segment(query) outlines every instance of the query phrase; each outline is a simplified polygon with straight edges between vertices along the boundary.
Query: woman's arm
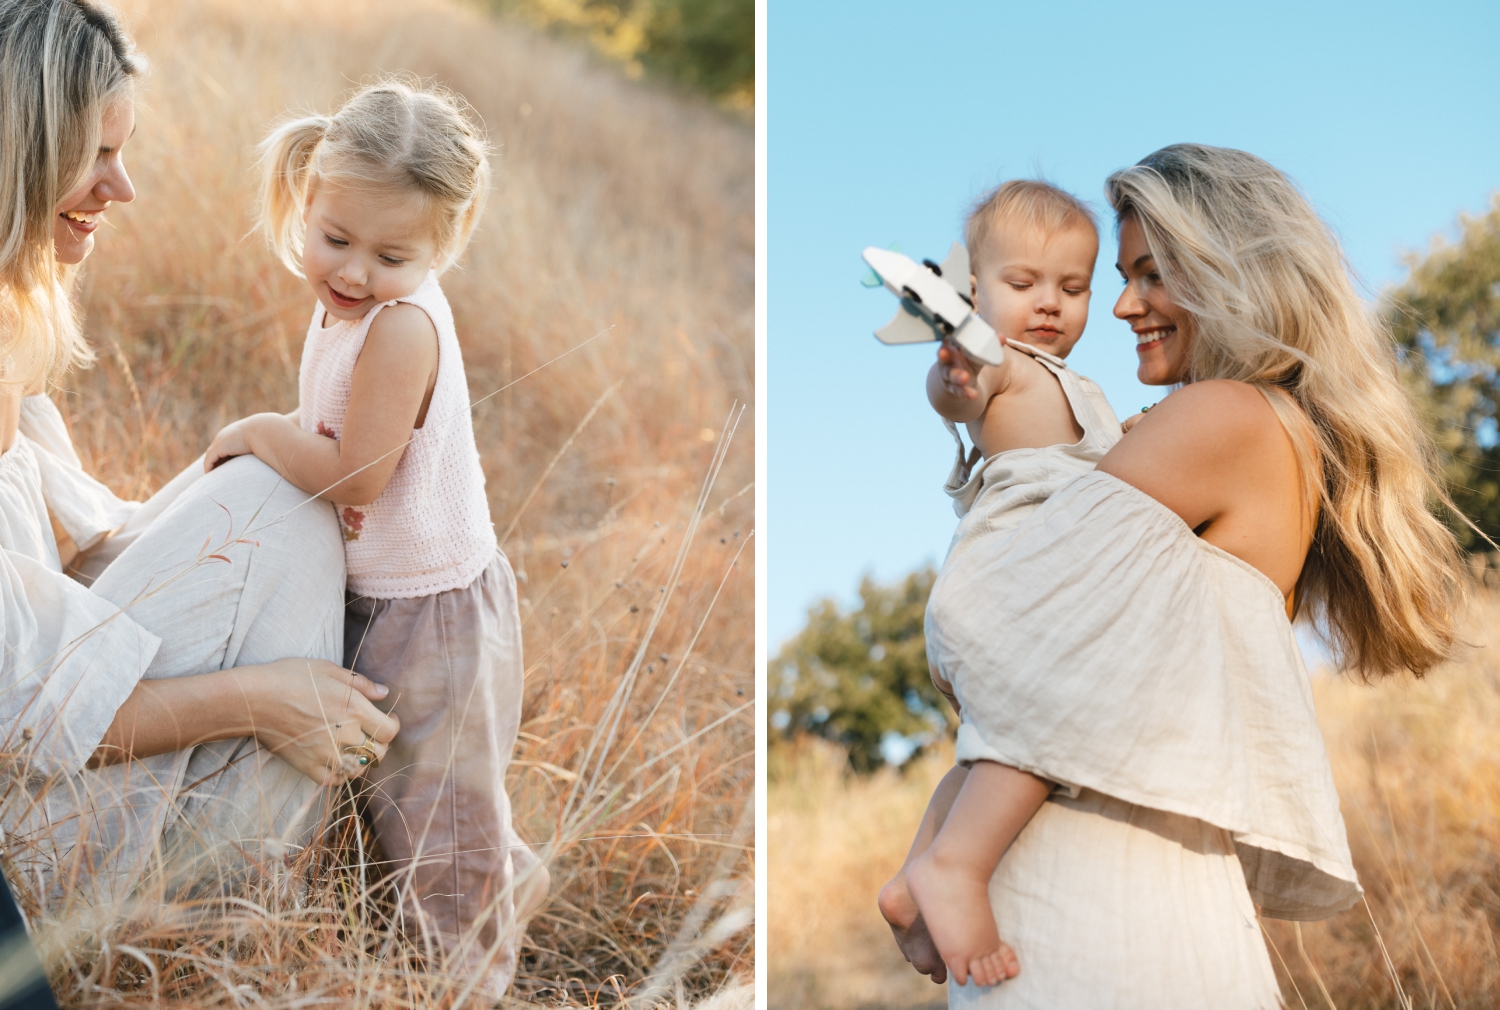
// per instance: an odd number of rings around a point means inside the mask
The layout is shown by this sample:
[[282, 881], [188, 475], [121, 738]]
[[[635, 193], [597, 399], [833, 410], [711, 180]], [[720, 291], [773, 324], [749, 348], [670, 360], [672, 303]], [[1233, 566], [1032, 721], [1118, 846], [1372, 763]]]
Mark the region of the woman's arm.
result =
[[383, 492], [402, 456], [414, 428], [425, 422], [425, 411], [435, 381], [438, 358], [437, 333], [429, 317], [417, 306], [402, 303], [382, 310], [373, 321], [353, 372], [350, 397], [342, 432], [335, 438], [302, 430], [297, 420], [278, 413], [256, 414], [227, 426], [216, 436], [204, 456], [207, 470], [236, 455], [253, 453], [298, 488], [341, 504], [360, 505], [370, 503]]
[[344, 766], [342, 748], [362, 743], [367, 733], [379, 758], [400, 727], [397, 717], [380, 712], [371, 702], [385, 697], [389, 689], [348, 670], [322, 660], [288, 659], [258, 666], [249, 666], [172, 679], [141, 680], [119, 710], [89, 762], [90, 768], [161, 754], [220, 739], [253, 737], [305, 775], [319, 782], [333, 781], [351, 770]]

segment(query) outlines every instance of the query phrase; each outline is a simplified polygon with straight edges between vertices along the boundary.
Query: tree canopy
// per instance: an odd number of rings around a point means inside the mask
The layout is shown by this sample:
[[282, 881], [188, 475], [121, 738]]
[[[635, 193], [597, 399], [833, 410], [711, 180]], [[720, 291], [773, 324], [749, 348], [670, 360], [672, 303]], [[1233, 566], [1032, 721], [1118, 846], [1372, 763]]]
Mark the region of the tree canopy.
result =
[[[1426, 254], [1408, 257], [1409, 278], [1385, 299], [1385, 308], [1401, 353], [1403, 379], [1426, 414], [1442, 455], [1448, 489], [1460, 511], [1490, 538], [1500, 542], [1500, 437], [1496, 425], [1500, 402], [1500, 248], [1500, 199], [1498, 195], [1486, 215], [1460, 218], [1460, 236], [1456, 242], [1436, 241]], [[1449, 521], [1468, 549], [1493, 549], [1455, 516]]]
[[951, 710], [930, 682], [923, 630], [925, 607], [936, 573], [929, 567], [888, 586], [865, 577], [859, 589], [860, 607], [845, 614], [834, 600], [824, 600], [809, 610], [807, 626], [769, 663], [767, 687], [773, 740], [810, 732], [847, 746], [855, 769], [867, 771], [880, 766], [889, 755], [897, 762], [944, 733]]
[[622, 63], [632, 75], [649, 73], [706, 94], [730, 109], [747, 110], [753, 107], [755, 63], [755, 0], [487, 0], [495, 10], [525, 19], [542, 27], [587, 39], [599, 52]]

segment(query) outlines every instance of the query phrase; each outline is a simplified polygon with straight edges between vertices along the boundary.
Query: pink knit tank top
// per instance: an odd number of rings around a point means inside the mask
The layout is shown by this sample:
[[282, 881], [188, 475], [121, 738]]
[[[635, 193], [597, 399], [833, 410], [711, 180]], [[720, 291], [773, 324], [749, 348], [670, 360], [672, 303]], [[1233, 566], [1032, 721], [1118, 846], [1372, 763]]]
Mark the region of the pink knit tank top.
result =
[[376, 305], [359, 321], [338, 321], [325, 329], [323, 306], [316, 305], [304, 347], [299, 376], [300, 421], [302, 429], [338, 439], [343, 431], [355, 364], [376, 314], [399, 301], [419, 306], [428, 314], [438, 333], [439, 361], [436, 382], [423, 426], [415, 430], [387, 487], [375, 501], [363, 506], [336, 506], [345, 538], [348, 590], [363, 596], [385, 599], [421, 597], [467, 586], [481, 573], [497, 551], [470, 415], [470, 398], [451, 311], [435, 274], [430, 274], [412, 295]]

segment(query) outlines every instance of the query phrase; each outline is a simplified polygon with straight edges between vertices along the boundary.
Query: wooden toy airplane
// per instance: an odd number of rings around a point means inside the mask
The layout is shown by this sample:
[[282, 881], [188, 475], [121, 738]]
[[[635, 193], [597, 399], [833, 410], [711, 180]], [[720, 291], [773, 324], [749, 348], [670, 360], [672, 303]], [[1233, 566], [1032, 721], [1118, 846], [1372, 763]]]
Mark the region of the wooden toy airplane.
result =
[[925, 260], [919, 264], [899, 252], [872, 247], [863, 250], [863, 258], [884, 286], [900, 299], [900, 306], [893, 320], [874, 334], [882, 343], [893, 345], [953, 339], [973, 360], [996, 366], [1004, 359], [1003, 345], [991, 327], [979, 317], [968, 294], [970, 272], [967, 252], [961, 244], [954, 243], [947, 258], [941, 265]]

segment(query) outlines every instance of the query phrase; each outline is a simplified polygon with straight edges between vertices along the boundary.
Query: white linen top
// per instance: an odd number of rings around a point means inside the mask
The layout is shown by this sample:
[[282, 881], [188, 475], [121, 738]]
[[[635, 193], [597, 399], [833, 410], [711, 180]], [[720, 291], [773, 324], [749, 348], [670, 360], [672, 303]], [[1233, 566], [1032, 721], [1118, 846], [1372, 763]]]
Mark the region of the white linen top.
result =
[[81, 770], [155, 655], [161, 642], [116, 607], [63, 573], [47, 508], [81, 548], [91, 546], [124, 522], [139, 504], [122, 501], [83, 471], [59, 412], [48, 396], [25, 396], [15, 444], [0, 457], [0, 642], [0, 752], [22, 759], [27, 775], [71, 775]]
[[465, 587], [489, 564], [497, 548], [470, 416], [470, 399], [452, 314], [435, 273], [430, 273], [413, 295], [375, 305], [363, 318], [323, 327], [324, 309], [317, 304], [308, 330], [299, 373], [300, 424], [304, 430], [338, 439], [343, 431], [355, 365], [373, 321], [381, 310], [400, 301], [417, 305], [429, 315], [438, 334], [439, 358], [437, 377], [423, 426], [415, 430], [386, 488], [373, 503], [337, 509], [344, 532], [348, 591], [375, 599], [414, 598]]
[[977, 446], [968, 454], [955, 424], [944, 421], [958, 445], [957, 459], [944, 488], [961, 520], [950, 544], [947, 563], [957, 559], [976, 539], [1013, 526], [1051, 496], [1065, 481], [1092, 470], [1121, 437], [1120, 423], [1098, 384], [1069, 368], [1062, 359], [1026, 344], [1007, 340], [1007, 347], [1030, 355], [1058, 379], [1076, 421], [1085, 434], [1075, 443], [1009, 450], [980, 461]]
[[964, 713], [957, 746], [960, 761], [994, 760], [1077, 790], [1084, 787], [1141, 806], [1195, 818], [1231, 832], [1250, 893], [1268, 916], [1293, 919], [1321, 919], [1352, 906], [1360, 893], [1306, 673], [1280, 591], [1262, 572], [1196, 536], [1177, 515], [1139, 489], [1095, 470], [1070, 480], [1013, 528], [977, 540], [943, 567], [934, 585], [926, 614], [927, 656], [954, 688]]

